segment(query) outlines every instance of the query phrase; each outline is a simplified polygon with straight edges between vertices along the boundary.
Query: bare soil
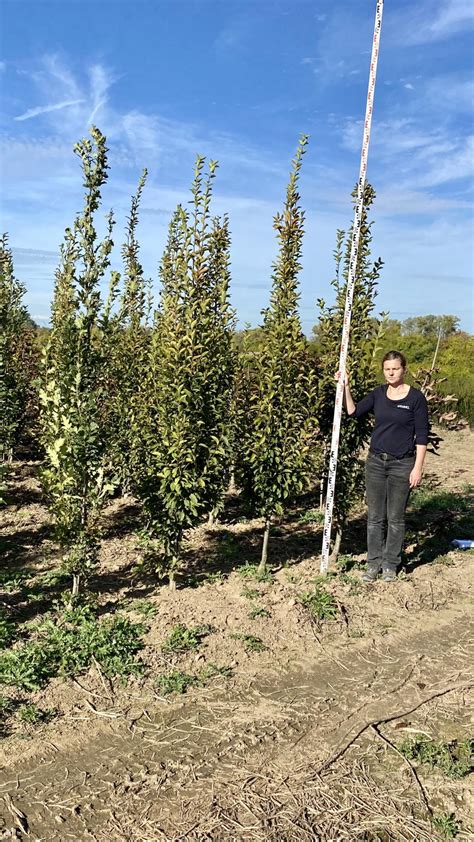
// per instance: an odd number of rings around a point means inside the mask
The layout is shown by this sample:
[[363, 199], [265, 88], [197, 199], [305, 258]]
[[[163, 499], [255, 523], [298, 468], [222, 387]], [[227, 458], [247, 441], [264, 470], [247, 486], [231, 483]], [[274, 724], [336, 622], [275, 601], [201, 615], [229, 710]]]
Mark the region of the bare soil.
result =
[[[142, 550], [136, 535], [137, 509], [132, 499], [114, 500], [105, 513], [100, 567], [90, 582], [101, 617], [120, 612], [146, 623], [143, 677], [107, 681], [96, 665], [75, 680], [54, 679], [43, 689], [27, 694], [8, 688], [9, 695], [57, 712], [49, 724], [27, 725], [13, 715], [6, 721], [0, 748], [0, 838], [47, 840], [279, 840], [431, 840], [448, 838], [432, 820], [441, 813], [457, 822], [457, 839], [469, 840], [474, 832], [472, 775], [453, 780], [405, 758], [396, 749], [404, 738], [422, 733], [443, 741], [472, 737], [473, 642], [472, 637], [473, 553], [452, 550], [450, 540], [463, 536], [472, 515], [445, 501], [439, 510], [414, 497], [408, 520], [406, 571], [392, 584], [362, 585], [359, 567], [364, 558], [365, 512], [354, 513], [342, 545], [344, 574], [328, 578], [323, 587], [334, 596], [338, 608], [336, 617], [316, 623], [300, 598], [313, 589], [319, 572], [321, 526], [305, 521], [316, 500], [309, 494], [275, 528], [270, 545], [271, 577], [264, 583], [242, 576], [242, 568], [259, 560], [262, 522], [244, 518], [237, 496], [230, 496], [221, 523], [193, 530], [186, 551], [186, 573], [174, 594], [141, 567]], [[58, 567], [60, 557], [32, 462], [15, 464], [6, 506], [0, 513], [0, 547], [7, 570], [20, 577], [0, 593], [1, 604], [16, 620], [33, 624], [59, 594], [54, 585], [37, 595], [22, 584], [20, 572], [33, 578]], [[463, 431], [444, 435], [440, 456], [428, 456], [425, 483], [435, 494], [451, 491], [454, 499], [468, 500], [474, 473], [474, 433]], [[231, 669], [231, 678], [220, 675], [183, 695], [160, 696], [156, 678], [174, 668], [196, 675], [210, 664]], [[196, 651], [171, 654], [161, 651], [171, 629], [179, 623], [213, 627]], [[244, 635], [261, 639], [263, 651], [248, 650]]]

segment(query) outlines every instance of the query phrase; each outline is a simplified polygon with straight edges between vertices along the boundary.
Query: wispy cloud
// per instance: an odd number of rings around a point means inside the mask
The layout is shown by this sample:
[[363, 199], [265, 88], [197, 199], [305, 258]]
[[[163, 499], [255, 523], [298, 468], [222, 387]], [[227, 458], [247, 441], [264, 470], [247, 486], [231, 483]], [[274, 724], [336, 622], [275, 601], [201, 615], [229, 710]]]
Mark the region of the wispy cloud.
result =
[[394, 11], [388, 10], [390, 24], [389, 29], [395, 42], [404, 46], [426, 44], [450, 38], [461, 33], [465, 33], [474, 27], [474, 5], [468, 0], [424, 0], [426, 2], [403, 6], [403, 11], [395, 9]]
[[24, 121], [48, 113], [61, 110], [65, 108], [81, 104], [85, 101], [81, 99], [67, 101], [31, 108], [22, 114], [14, 118], [15, 121]]

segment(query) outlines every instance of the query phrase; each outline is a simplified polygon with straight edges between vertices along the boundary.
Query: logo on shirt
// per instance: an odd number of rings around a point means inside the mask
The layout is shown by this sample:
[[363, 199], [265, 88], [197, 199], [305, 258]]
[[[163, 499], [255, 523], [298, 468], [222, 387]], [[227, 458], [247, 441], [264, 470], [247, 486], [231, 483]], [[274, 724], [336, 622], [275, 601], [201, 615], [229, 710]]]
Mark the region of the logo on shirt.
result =
[[397, 404], [397, 408], [400, 408], [409, 410], [411, 408], [407, 405], [403, 405], [399, 404], [398, 406]]

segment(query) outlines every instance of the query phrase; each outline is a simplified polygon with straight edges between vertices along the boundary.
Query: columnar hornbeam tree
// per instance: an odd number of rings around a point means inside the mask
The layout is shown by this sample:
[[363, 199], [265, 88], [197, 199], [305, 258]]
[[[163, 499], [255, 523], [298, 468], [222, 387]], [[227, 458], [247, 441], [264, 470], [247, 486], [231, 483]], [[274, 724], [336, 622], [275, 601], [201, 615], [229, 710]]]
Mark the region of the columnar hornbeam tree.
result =
[[308, 138], [304, 135], [300, 141], [291, 171], [283, 213], [276, 215], [274, 222], [280, 252], [273, 268], [270, 305], [264, 314], [260, 348], [248, 358], [243, 354], [240, 384], [238, 447], [239, 473], [244, 495], [252, 510], [265, 520], [260, 570], [264, 572], [267, 561], [271, 519], [283, 513], [287, 503], [307, 486], [315, 453], [316, 422], [314, 416], [314, 377], [298, 312], [298, 279], [304, 230], [304, 214], [299, 205], [298, 180]]
[[122, 248], [123, 269], [123, 288], [117, 313], [113, 320], [113, 329], [106, 334], [111, 344], [107, 356], [110, 363], [109, 388], [110, 455], [114, 480], [124, 492], [136, 492], [136, 479], [143, 457], [142, 436], [143, 404], [142, 386], [147, 370], [151, 328], [149, 321], [151, 302], [150, 282], [145, 279], [139, 256], [139, 245], [136, 231], [138, 223], [139, 206], [148, 173], [145, 169], [132, 200], [127, 226], [125, 243]]
[[210, 215], [212, 184], [217, 164], [210, 161], [208, 179], [203, 178], [204, 158], [198, 158], [192, 188], [193, 208], [190, 214], [179, 205], [171, 221], [168, 241], [161, 265], [161, 297], [154, 324], [143, 404], [147, 412], [143, 430], [146, 458], [139, 484], [139, 492], [144, 502], [148, 535], [160, 539], [164, 552], [163, 572], [168, 574], [171, 588], [175, 586], [175, 574], [182, 562], [182, 543], [185, 532], [218, 506], [228, 480], [230, 459], [230, 423], [233, 374], [232, 336], [234, 316], [229, 303], [229, 231], [227, 219], [212, 219]]
[[34, 355], [34, 329], [23, 301], [25, 289], [22, 283], [15, 278], [12, 253], [9, 247], [6, 233], [0, 239], [0, 486], [6, 471], [6, 464], [11, 461], [27, 418], [28, 408], [32, 398], [32, 387], [31, 380], [35, 377], [31, 367]]
[[101, 189], [107, 178], [107, 151], [105, 138], [95, 126], [91, 131], [91, 138], [80, 141], [73, 149], [81, 160], [85, 190], [84, 207], [71, 229], [67, 229], [61, 251], [61, 262], [56, 274], [50, 338], [45, 350], [42, 370], [41, 409], [42, 438], [46, 454], [45, 466], [42, 475], [44, 486], [56, 523], [58, 539], [65, 552], [65, 569], [73, 575], [72, 595], [77, 596], [82, 582], [96, 562], [98, 549], [97, 532], [98, 515], [110, 489], [106, 479], [109, 473], [107, 443], [107, 428], [104, 422], [103, 409], [108, 399], [104, 374], [108, 369], [106, 350], [110, 345], [106, 336], [111, 327], [111, 303], [116, 293], [118, 274], [112, 272], [108, 302], [103, 305], [98, 287], [109, 266], [112, 247], [113, 216], [109, 213], [107, 233], [100, 242], [93, 219], [101, 201]]
[[[372, 263], [370, 257], [371, 231], [373, 223], [368, 221], [368, 213], [375, 199], [375, 192], [371, 184], [366, 184], [355, 279], [348, 361], [351, 379], [351, 390], [356, 402], [377, 385], [378, 379], [373, 361], [379, 350], [385, 326], [385, 315], [379, 321], [373, 316], [378, 280], [383, 264], [380, 258]], [[318, 359], [316, 367], [318, 379], [318, 390], [316, 408], [320, 431], [319, 436], [320, 448], [323, 458], [321, 468], [321, 484], [325, 486], [331, 441], [335, 394], [335, 376], [338, 366], [344, 314], [351, 245], [352, 228], [345, 237], [345, 231], [337, 231], [335, 252], [336, 274], [332, 283], [336, 296], [335, 304], [328, 306], [322, 299], [318, 301], [320, 312], [318, 328]], [[357, 458], [370, 436], [373, 422], [369, 415], [354, 422], [343, 413], [340, 432], [334, 512], [335, 540], [332, 555], [333, 559], [337, 558], [344, 525], [351, 507], [363, 495], [363, 463]]]

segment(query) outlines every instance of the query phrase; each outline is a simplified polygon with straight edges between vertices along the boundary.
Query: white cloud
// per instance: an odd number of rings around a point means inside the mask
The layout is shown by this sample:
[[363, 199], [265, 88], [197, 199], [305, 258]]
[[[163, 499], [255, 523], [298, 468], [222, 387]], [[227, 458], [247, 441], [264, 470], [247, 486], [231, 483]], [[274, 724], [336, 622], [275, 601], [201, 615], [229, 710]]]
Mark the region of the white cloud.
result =
[[404, 4], [403, 11], [388, 9], [387, 22], [385, 28], [390, 33], [389, 38], [394, 42], [404, 46], [420, 45], [447, 39], [459, 34], [464, 34], [474, 26], [474, 4], [469, 0], [425, 0], [425, 2], [408, 5]]
[[24, 121], [32, 118], [38, 116], [63, 109], [67, 107], [78, 105], [85, 101], [81, 99], [68, 101], [31, 108], [22, 114], [14, 118], [15, 121]]

